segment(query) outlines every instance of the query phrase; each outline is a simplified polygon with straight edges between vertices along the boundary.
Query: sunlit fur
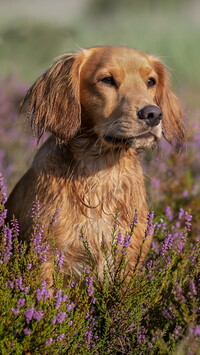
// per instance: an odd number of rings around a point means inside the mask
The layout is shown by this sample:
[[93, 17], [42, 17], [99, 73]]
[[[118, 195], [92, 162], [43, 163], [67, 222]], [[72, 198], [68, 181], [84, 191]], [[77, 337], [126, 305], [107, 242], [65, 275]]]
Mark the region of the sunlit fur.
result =
[[[120, 222], [120, 229], [124, 234], [128, 229], [136, 209], [139, 215], [139, 221], [128, 249], [129, 269], [133, 270], [138, 258], [146, 226], [147, 206], [143, 175], [138, 156], [138, 151], [156, 145], [162, 134], [174, 147], [180, 147], [184, 140], [183, 114], [177, 99], [169, 87], [168, 76], [166, 69], [157, 58], [127, 47], [96, 47], [84, 49], [77, 53], [63, 55], [35, 82], [26, 95], [24, 102], [32, 128], [40, 138], [45, 131], [50, 132], [50, 136], [38, 151], [30, 168], [14, 188], [7, 202], [8, 218], [17, 217], [20, 224], [21, 238], [30, 239], [32, 219], [31, 214], [33, 200], [39, 200], [41, 204], [41, 219], [44, 226], [44, 238], [48, 239], [49, 224], [56, 210], [60, 212], [53, 233], [56, 248], [65, 255], [63, 270], [67, 277], [73, 272], [78, 278], [81, 272], [83, 263], [87, 261], [84, 249], [79, 237], [80, 231], [84, 232], [95, 260], [95, 268], [101, 278], [103, 272], [104, 262], [101, 248], [102, 234], [105, 235], [108, 246], [113, 226], [114, 217], [116, 213]], [[147, 105], [157, 105], [163, 110], [163, 119], [157, 126], [149, 127], [144, 120], [138, 119], [137, 110]], [[43, 277], [51, 283], [52, 266], [50, 260], [45, 264]], [[148, 237], [143, 246], [139, 265], [143, 261], [151, 242], [151, 237]], [[116, 85], [110, 85], [102, 81], [106, 77], [114, 77]], [[149, 76], [156, 80], [156, 85], [150, 88], [146, 87]], [[113, 136], [113, 141], [105, 138]]]

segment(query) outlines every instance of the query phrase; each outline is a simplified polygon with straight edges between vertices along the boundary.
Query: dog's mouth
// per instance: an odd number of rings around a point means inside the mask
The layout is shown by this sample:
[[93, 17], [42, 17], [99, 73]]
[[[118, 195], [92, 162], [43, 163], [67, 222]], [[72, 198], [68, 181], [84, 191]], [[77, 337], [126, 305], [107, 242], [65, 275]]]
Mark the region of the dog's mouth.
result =
[[109, 136], [105, 136], [103, 137], [105, 141], [114, 145], [130, 145], [132, 142], [134, 138], [132, 137], [117, 137]]
[[111, 136], [107, 135], [103, 136], [104, 140], [109, 143], [115, 146], [121, 146], [130, 147], [134, 147], [136, 141], [141, 140], [141, 141], [150, 139], [155, 141], [156, 140], [157, 140], [156, 136], [151, 132], [148, 131], [134, 136], [127, 136], [119, 137]]

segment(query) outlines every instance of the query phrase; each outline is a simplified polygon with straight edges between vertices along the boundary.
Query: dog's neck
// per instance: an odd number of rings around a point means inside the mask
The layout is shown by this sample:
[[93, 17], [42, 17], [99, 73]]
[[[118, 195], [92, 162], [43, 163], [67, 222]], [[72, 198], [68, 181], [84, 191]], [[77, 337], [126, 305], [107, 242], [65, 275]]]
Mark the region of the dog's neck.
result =
[[88, 139], [88, 133], [86, 134], [82, 134], [78, 135], [74, 138], [68, 143], [68, 150], [72, 153], [74, 162], [75, 162], [76, 166], [79, 166], [81, 172], [84, 170], [89, 172], [90, 168], [91, 167], [97, 171], [106, 168], [104, 167], [111, 168], [119, 163], [124, 159], [128, 158], [128, 157], [132, 159], [136, 158], [137, 154], [135, 150], [130, 148], [129, 149], [120, 147], [115, 148], [115, 147], [108, 146], [104, 143], [95, 135], [90, 134]]

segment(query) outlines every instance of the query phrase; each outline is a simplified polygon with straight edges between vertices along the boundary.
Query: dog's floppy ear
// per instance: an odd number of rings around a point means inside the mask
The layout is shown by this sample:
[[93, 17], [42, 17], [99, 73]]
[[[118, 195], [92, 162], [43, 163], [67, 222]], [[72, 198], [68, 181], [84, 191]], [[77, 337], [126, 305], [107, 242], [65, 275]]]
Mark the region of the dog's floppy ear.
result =
[[66, 142], [76, 134], [80, 127], [81, 121], [81, 113], [79, 93], [79, 89], [80, 85], [79, 80], [80, 62], [76, 54], [66, 54], [56, 62], [40, 77], [36, 81], [27, 93], [23, 102], [22, 105], [26, 104], [27, 108], [27, 117], [30, 119], [33, 132], [37, 135], [39, 140], [45, 131], [53, 133], [59, 142]]
[[169, 82], [169, 76], [167, 71], [163, 64], [156, 58], [151, 57], [152, 65], [158, 76], [158, 84], [156, 94], [156, 102], [158, 106], [162, 109], [163, 113], [163, 119], [162, 123], [163, 125], [163, 134], [166, 139], [175, 149], [179, 151], [181, 149], [185, 142], [184, 116], [184, 113], [179, 102], [177, 98], [170, 87]]

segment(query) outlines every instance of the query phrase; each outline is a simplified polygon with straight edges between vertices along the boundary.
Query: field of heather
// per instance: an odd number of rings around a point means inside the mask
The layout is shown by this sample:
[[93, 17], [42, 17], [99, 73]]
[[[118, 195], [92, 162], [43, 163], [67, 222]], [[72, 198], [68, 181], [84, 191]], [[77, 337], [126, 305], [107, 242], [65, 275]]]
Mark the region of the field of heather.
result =
[[[140, 0], [88, 0], [68, 2], [47, 0], [34, 2], [19, 0], [17, 5], [12, 0], [0, 2], [0, 228], [0, 354], [6, 354], [153, 354], [196, 355], [200, 354], [200, 182], [200, 108], [199, 104], [200, 90], [199, 58], [200, 54], [200, 6], [198, 1], [177, 0], [159, 1], [144, 0], [142, 7]], [[54, 254], [54, 292], [52, 297], [45, 283], [41, 283], [39, 277], [48, 247], [42, 240], [43, 230], [40, 221], [40, 204], [36, 201], [33, 207], [33, 220], [34, 230], [30, 247], [18, 241], [18, 223], [14, 219], [10, 225], [5, 224], [6, 212], [4, 205], [8, 195], [16, 182], [28, 168], [37, 149], [37, 141], [32, 135], [28, 124], [19, 112], [20, 103], [32, 82], [50, 65], [54, 58], [65, 52], [77, 50], [76, 48], [102, 44], [129, 45], [159, 56], [171, 71], [172, 85], [184, 108], [187, 134], [187, 142], [182, 154], [177, 154], [163, 139], [157, 152], [149, 152], [141, 157], [145, 176], [150, 212], [147, 222], [147, 229], [154, 227], [154, 236], [152, 246], [142, 270], [127, 280], [125, 271], [128, 242], [126, 237], [119, 234], [117, 221], [113, 221], [112, 245], [112, 261], [108, 260], [103, 279], [101, 283], [92, 270], [93, 259], [86, 241], [87, 236], [81, 236], [92, 268], [84, 268], [81, 280], [77, 283], [73, 279], [63, 288], [63, 277], [60, 271], [62, 264], [62, 254]], [[115, 262], [119, 247], [123, 249], [120, 266]], [[129, 225], [132, 231], [137, 224], [137, 216]], [[106, 257], [106, 247], [102, 239], [102, 249]], [[54, 223], [51, 232], [53, 237]]]

